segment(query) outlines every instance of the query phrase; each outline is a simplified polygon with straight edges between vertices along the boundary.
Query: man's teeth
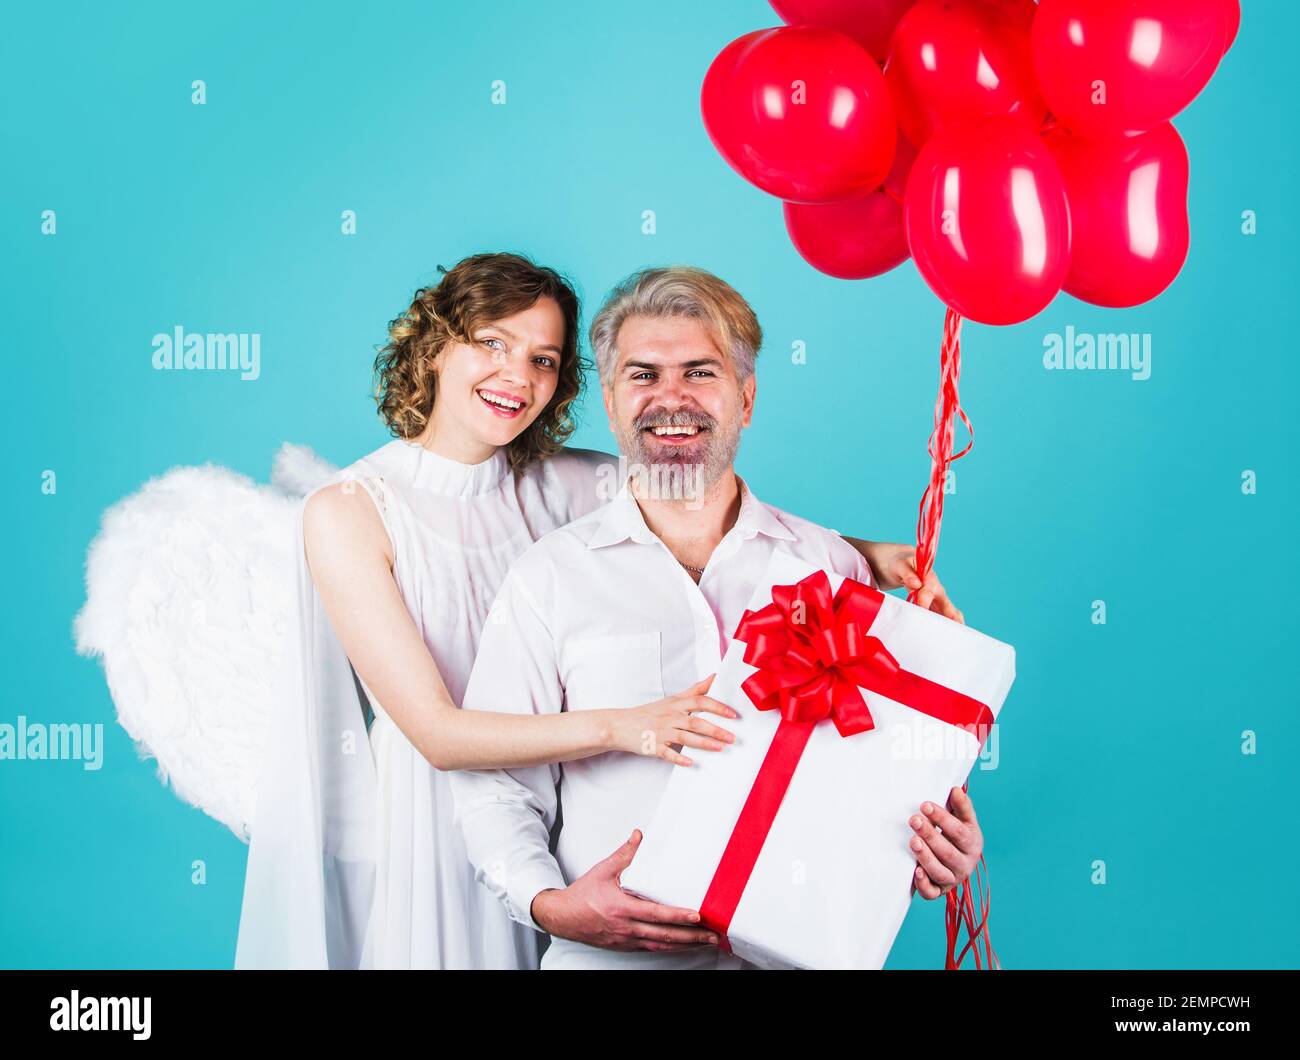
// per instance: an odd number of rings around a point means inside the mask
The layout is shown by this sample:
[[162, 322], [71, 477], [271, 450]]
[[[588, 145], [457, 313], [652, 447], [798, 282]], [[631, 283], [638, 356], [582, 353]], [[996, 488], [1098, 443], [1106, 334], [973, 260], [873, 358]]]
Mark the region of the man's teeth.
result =
[[692, 436], [698, 433], [699, 428], [695, 426], [656, 426], [651, 428], [655, 436], [685, 435]]
[[477, 392], [480, 397], [487, 401], [508, 409], [517, 409], [522, 408], [522, 402], [516, 401], [506, 398], [481, 390]]

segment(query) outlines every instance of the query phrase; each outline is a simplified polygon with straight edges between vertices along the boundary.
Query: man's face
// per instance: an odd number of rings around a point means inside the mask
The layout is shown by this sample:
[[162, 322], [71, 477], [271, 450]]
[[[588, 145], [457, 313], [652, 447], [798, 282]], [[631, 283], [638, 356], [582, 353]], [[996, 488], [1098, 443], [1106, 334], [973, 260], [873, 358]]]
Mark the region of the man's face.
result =
[[741, 430], [750, 424], [756, 386], [752, 373], [742, 384], [729, 354], [719, 350], [704, 322], [686, 318], [652, 319], [633, 315], [623, 322], [616, 338], [617, 359], [611, 383], [603, 387], [606, 410], [623, 454], [633, 467], [676, 468], [705, 491], [732, 467]]

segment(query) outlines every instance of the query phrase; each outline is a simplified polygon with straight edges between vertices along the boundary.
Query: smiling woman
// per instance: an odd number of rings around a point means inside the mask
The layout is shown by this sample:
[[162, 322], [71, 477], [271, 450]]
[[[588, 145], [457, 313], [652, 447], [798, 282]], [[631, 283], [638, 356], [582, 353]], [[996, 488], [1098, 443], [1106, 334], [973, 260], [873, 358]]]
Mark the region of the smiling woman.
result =
[[[407, 311], [390, 323], [389, 340], [376, 361], [380, 413], [396, 436], [412, 440], [421, 437], [461, 452], [447, 452], [455, 458], [475, 463], [489, 456], [488, 447], [506, 446], [512, 471], [523, 472], [533, 461], [557, 453], [575, 428], [570, 411], [582, 388], [582, 364], [578, 354], [578, 299], [559, 274], [511, 254], [481, 254], [460, 261], [436, 286], [419, 289]], [[492, 426], [481, 418], [484, 411], [514, 426]]]

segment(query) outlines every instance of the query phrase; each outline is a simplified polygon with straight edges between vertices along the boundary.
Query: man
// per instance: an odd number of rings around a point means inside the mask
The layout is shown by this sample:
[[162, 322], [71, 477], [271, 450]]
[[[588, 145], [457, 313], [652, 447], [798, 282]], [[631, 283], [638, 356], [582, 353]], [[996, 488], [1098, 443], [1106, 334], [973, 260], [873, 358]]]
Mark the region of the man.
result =
[[[755, 583], [774, 550], [788, 552], [813, 565], [871, 583], [867, 562], [835, 533], [761, 503], [732, 469], [741, 431], [750, 424], [756, 392], [754, 365], [762, 334], [753, 311], [733, 288], [702, 270], [675, 267], [638, 272], [613, 292], [591, 328], [607, 413], [630, 470], [611, 503], [540, 539], [513, 566], [489, 615], [464, 700], [464, 708], [548, 712], [629, 706], [654, 700], [715, 673]], [[745, 963], [721, 949], [695, 913], [626, 895], [618, 884], [674, 766], [693, 747], [724, 751], [730, 734], [694, 715], [691, 729], [659, 758], [611, 752], [558, 766], [453, 773], [456, 816], [478, 877], [519, 921], [553, 935], [542, 968], [737, 968]], [[916, 886], [927, 898], [943, 894], [969, 875], [983, 847], [970, 799], [956, 787], [947, 810], [927, 802], [913, 818]], [[563, 813], [554, 856], [548, 846], [562, 792]]]

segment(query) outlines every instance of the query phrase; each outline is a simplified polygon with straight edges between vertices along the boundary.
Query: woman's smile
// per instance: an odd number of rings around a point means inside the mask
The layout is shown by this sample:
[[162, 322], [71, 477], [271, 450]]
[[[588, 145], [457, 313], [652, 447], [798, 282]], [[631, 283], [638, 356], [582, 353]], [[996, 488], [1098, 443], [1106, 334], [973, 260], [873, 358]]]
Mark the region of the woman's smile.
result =
[[476, 395], [496, 416], [506, 419], [514, 419], [521, 415], [528, 404], [524, 399], [501, 391], [480, 387], [475, 390]]

